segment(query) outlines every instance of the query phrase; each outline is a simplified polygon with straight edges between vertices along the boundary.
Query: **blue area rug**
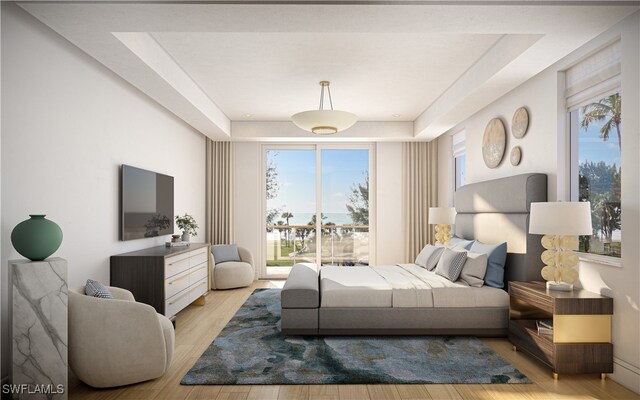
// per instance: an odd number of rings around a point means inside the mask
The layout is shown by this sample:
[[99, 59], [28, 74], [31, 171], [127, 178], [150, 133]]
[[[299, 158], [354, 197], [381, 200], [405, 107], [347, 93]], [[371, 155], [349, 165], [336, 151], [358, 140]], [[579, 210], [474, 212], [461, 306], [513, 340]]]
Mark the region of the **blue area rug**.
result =
[[215, 384], [381, 384], [428, 383], [531, 383], [529, 379], [475, 337], [440, 337], [436, 336], [376, 337], [285, 337], [279, 332], [280, 312], [280, 289], [257, 289], [249, 298], [182, 380], [182, 385]]

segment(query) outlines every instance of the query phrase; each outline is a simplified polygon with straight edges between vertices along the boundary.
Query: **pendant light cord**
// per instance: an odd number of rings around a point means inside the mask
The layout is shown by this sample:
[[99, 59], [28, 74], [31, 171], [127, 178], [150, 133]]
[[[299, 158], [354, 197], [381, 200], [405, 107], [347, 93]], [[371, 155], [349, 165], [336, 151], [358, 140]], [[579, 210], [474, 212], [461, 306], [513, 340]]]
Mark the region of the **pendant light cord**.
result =
[[328, 93], [330, 104], [331, 110], [333, 110], [332, 98], [331, 97], [330, 88], [328, 83], [328, 81], [326, 85], [323, 85], [321, 82], [321, 94], [320, 99], [319, 110], [323, 110], [324, 100], [324, 90], [326, 86], [326, 88]]

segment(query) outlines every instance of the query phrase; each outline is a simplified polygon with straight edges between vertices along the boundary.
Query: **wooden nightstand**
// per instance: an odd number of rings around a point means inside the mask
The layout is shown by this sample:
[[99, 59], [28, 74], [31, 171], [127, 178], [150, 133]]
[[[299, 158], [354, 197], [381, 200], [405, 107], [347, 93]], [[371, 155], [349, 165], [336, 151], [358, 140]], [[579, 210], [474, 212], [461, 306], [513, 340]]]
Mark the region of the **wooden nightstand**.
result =
[[[514, 346], [514, 350], [522, 350], [538, 359], [553, 369], [553, 378], [557, 379], [559, 373], [600, 373], [603, 380], [607, 374], [613, 372], [613, 346], [611, 342], [611, 320], [613, 312], [613, 299], [580, 289], [569, 292], [552, 291], [547, 290], [543, 282], [509, 282], [510, 308], [510, 317], [508, 338]], [[543, 319], [553, 320], [553, 334], [539, 334], [536, 322]]]

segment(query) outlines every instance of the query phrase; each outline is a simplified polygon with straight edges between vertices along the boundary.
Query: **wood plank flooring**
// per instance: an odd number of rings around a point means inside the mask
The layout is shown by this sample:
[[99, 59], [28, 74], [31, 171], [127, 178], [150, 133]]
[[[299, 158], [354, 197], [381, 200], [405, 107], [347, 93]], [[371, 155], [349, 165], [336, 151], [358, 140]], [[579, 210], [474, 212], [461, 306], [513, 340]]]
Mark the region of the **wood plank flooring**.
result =
[[176, 345], [174, 359], [169, 371], [162, 378], [125, 387], [97, 390], [82, 384], [70, 389], [70, 400], [137, 400], [141, 399], [200, 400], [258, 399], [263, 400], [400, 400], [443, 399], [519, 400], [546, 399], [578, 400], [599, 399], [611, 400], [616, 399], [640, 399], [637, 395], [609, 379], [601, 381], [597, 375], [562, 375], [558, 381], [552, 380], [551, 371], [525, 354], [512, 351], [512, 345], [505, 339], [482, 339], [486, 344], [530, 378], [534, 384], [440, 385], [266, 385], [181, 386], [180, 381], [256, 287], [282, 287], [282, 281], [258, 281], [248, 288], [223, 291], [213, 291], [208, 294], [205, 306], [191, 305], [177, 316]]

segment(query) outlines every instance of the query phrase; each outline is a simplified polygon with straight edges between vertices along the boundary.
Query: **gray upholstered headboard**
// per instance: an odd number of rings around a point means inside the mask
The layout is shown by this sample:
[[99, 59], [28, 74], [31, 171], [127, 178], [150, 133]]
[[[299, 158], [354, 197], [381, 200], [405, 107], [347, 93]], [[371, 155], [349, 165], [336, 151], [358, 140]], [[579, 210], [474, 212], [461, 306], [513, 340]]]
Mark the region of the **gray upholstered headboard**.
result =
[[455, 194], [455, 206], [457, 213], [455, 225], [455, 232], [457, 236], [467, 239], [475, 239], [485, 243], [498, 243], [507, 242], [508, 252], [505, 267], [505, 283], [513, 280], [528, 281], [541, 279], [540, 272], [543, 266], [540, 256], [543, 250], [540, 242], [541, 236], [528, 234], [530, 203], [547, 201], [547, 176], [543, 174], [524, 174], [515, 176], [466, 185], [458, 189]]

